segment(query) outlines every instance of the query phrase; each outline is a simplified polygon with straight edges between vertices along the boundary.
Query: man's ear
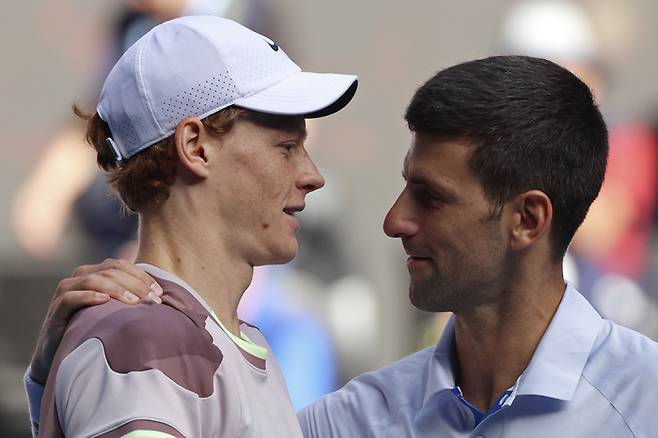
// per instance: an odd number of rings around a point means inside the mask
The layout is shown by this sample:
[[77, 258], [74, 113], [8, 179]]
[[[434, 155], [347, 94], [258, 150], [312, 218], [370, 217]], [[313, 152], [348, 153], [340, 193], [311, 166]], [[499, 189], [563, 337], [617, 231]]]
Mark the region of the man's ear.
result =
[[188, 117], [179, 122], [176, 128], [174, 135], [175, 145], [180, 165], [193, 175], [199, 178], [206, 178], [208, 175], [208, 152], [206, 148], [209, 146], [207, 139], [208, 135], [203, 124], [198, 118]]
[[530, 190], [519, 195], [512, 200], [508, 205], [512, 210], [511, 248], [514, 250], [524, 250], [536, 242], [544, 236], [548, 236], [551, 228], [552, 220], [552, 204], [548, 196], [543, 192], [539, 190]]

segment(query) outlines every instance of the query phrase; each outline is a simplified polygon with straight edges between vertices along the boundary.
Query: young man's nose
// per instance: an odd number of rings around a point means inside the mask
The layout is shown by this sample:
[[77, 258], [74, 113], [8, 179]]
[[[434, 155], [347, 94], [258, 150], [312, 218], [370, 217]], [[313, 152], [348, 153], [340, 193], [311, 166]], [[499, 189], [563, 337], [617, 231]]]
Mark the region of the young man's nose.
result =
[[316, 190], [321, 188], [326, 184], [324, 179], [313, 162], [310, 158], [306, 158], [306, 159], [297, 181], [297, 186], [302, 189], [309, 193]]

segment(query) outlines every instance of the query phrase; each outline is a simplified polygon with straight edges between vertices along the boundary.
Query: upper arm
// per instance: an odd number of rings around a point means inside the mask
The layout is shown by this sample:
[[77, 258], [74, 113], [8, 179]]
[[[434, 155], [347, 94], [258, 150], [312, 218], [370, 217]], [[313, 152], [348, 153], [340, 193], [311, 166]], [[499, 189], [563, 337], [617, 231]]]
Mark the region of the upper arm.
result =
[[130, 307], [117, 304], [112, 311], [100, 316], [94, 312], [84, 311], [78, 319], [77, 328], [67, 329], [67, 335], [79, 339], [58, 364], [52, 385], [55, 411], [61, 429], [65, 436], [87, 437], [115, 432], [113, 437], [144, 430], [189, 437], [204, 436], [204, 429], [209, 417], [217, 416], [217, 396], [214, 386], [215, 376], [223, 357], [221, 351], [213, 344], [212, 337], [182, 313], [167, 305], [138, 305]]
[[[138, 425], [145, 426], [150, 423], [149, 429], [156, 430], [151, 423], [158, 423], [167, 427], [169, 435], [178, 436], [191, 436], [192, 431], [197, 429], [197, 419], [194, 411], [196, 394], [191, 393], [178, 385], [157, 369], [146, 370], [137, 372], [121, 373], [112, 370], [108, 363], [102, 343], [98, 338], [91, 338], [84, 342], [63, 360], [57, 373], [55, 384], [55, 402], [60, 425], [65, 436], [123, 436], [112, 432], [135, 421], [146, 421]], [[134, 432], [129, 427], [124, 432]]]

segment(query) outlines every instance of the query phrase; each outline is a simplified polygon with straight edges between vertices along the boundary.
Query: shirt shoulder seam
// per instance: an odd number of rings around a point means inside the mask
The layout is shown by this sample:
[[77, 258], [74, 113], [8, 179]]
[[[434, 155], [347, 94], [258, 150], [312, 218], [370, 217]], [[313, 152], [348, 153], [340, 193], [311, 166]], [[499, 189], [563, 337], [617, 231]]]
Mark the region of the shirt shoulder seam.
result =
[[606, 400], [619, 416], [622, 420], [634, 438], [637, 438], [636, 434], [631, 426], [628, 422], [623, 414], [617, 407], [606, 395], [600, 388], [596, 385], [583, 373], [581, 375], [584, 380], [592, 387]]

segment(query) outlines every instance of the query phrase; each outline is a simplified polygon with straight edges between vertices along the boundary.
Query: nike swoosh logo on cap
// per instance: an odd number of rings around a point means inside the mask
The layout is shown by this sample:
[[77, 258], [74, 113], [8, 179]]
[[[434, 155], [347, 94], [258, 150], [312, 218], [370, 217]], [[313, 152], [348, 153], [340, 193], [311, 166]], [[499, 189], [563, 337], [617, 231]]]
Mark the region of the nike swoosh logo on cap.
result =
[[279, 50], [279, 46], [272, 40], [264, 36], [263, 35], [263, 39], [266, 41], [273, 51], [277, 51]]

